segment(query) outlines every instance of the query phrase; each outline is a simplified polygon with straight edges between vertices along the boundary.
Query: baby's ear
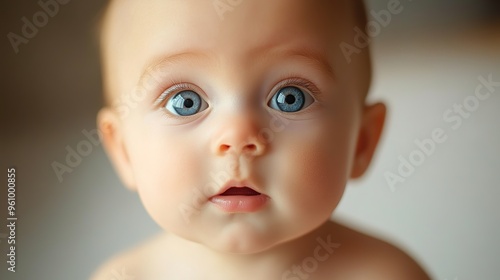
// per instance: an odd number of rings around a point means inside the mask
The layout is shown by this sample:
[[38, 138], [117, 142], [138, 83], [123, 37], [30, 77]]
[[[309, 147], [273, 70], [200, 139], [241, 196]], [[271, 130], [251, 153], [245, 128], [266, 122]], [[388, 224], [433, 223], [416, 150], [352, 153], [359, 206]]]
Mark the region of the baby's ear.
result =
[[351, 172], [351, 178], [357, 178], [363, 175], [370, 163], [375, 151], [384, 127], [386, 112], [386, 106], [382, 103], [376, 103], [376, 104], [364, 106], [362, 121], [358, 137], [355, 155], [354, 162]]
[[97, 118], [97, 124], [105, 150], [120, 178], [127, 188], [136, 191], [136, 186], [135, 181], [124, 141], [122, 124], [117, 113], [110, 108], [105, 107], [99, 111]]

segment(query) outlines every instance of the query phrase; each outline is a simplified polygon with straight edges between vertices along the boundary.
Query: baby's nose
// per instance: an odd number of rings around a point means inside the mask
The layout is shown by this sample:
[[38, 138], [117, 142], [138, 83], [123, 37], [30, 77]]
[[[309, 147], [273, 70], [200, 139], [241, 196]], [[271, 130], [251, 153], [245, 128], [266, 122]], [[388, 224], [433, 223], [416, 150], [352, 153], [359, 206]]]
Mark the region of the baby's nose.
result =
[[266, 144], [260, 140], [259, 135], [260, 131], [259, 126], [256, 121], [252, 119], [239, 117], [240, 118], [229, 119], [225, 121], [225, 124], [219, 127], [214, 138], [213, 148], [212, 149], [215, 155], [222, 156], [226, 154], [233, 154], [251, 156], [253, 157], [263, 155], [266, 149]]

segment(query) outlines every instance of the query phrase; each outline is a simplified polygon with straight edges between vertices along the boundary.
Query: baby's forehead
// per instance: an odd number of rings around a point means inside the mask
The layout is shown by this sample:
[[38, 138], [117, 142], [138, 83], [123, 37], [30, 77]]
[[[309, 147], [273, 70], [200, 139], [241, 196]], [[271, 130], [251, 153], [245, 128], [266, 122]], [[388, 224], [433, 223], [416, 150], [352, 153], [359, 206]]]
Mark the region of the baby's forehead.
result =
[[131, 75], [137, 77], [158, 58], [170, 54], [181, 54], [195, 51], [215, 55], [220, 59], [231, 59], [258, 54], [266, 50], [296, 51], [320, 60], [342, 59], [338, 47], [342, 41], [348, 40], [355, 21], [352, 17], [352, 8], [348, 1], [310, 0], [218, 0], [214, 1], [198, 0], [155, 0], [143, 1], [121, 0], [112, 2], [108, 11], [103, 32], [103, 53], [108, 66], [106, 71], [110, 71], [118, 78]]
[[[226, 46], [243, 41], [249, 46], [270, 44], [281, 40], [293, 38], [307, 40], [316, 40], [315, 45], [329, 40], [333, 37], [340, 37], [345, 27], [349, 25], [350, 18], [346, 16], [348, 6], [345, 1], [299, 0], [218, 0], [214, 1], [198, 0], [160, 0], [138, 1], [122, 0], [112, 2], [110, 10], [107, 37], [115, 38], [119, 40], [121, 44], [138, 44], [142, 41], [149, 44], [154, 40], [164, 48], [169, 45], [179, 46], [197, 44], [203, 48]], [[135, 42], [123, 41], [127, 39]]]

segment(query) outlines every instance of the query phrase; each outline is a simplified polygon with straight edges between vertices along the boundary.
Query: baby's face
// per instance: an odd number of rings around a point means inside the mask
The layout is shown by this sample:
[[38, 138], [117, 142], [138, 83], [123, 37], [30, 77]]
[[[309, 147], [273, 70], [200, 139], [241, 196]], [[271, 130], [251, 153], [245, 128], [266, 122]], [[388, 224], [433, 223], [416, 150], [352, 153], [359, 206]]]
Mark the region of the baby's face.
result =
[[[127, 184], [136, 190], [152, 218], [167, 231], [218, 250], [239, 253], [259, 252], [309, 232], [326, 221], [339, 202], [355, 161], [355, 150], [362, 117], [363, 101], [339, 48], [340, 42], [348, 39], [352, 25], [346, 15], [345, 1], [303, 1], [277, 0], [209, 1], [151, 0], [147, 1], [114, 1], [108, 19], [105, 54], [105, 80], [107, 89], [113, 92], [118, 103], [114, 112], [115, 142], [107, 144], [108, 150], [114, 150], [114, 160]], [[220, 196], [230, 186], [247, 188], [234, 188]], [[118, 94], [124, 94], [125, 101], [117, 98]], [[242, 189], [250, 192], [242, 196]]]

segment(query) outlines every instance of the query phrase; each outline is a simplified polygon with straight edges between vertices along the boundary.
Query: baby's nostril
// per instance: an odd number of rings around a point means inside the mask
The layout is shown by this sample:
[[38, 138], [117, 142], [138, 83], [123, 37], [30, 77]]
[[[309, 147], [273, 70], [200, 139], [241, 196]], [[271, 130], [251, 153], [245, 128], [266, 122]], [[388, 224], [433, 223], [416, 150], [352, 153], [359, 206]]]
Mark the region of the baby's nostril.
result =
[[251, 152], [252, 153], [258, 150], [257, 146], [254, 144], [248, 144], [243, 146], [237, 147], [232, 147], [231, 145], [225, 144], [221, 144], [219, 147], [219, 151], [220, 153], [224, 153], [228, 152], [232, 149], [236, 149], [235, 150], [231, 152], [240, 152], [247, 153]]
[[250, 144], [246, 146], [245, 149], [249, 151], [255, 151], [257, 149], [255, 144]]
[[229, 150], [231, 148], [229, 147], [231, 146], [224, 144], [220, 146], [220, 150], [221, 152], [225, 152]]

